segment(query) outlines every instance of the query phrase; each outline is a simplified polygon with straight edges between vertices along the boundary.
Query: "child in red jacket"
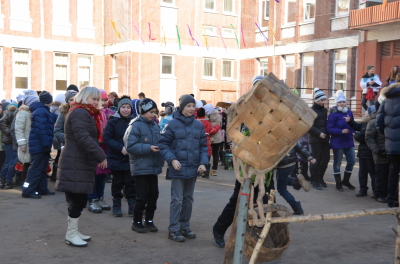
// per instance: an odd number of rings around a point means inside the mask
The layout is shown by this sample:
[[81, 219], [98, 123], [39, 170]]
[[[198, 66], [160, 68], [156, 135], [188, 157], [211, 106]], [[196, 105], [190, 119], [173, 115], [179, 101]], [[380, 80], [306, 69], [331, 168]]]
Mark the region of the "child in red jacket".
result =
[[[209, 160], [212, 154], [212, 153], [210, 141], [210, 135], [213, 135], [217, 133], [220, 129], [220, 125], [217, 124], [214, 128], [207, 117], [206, 119], [205, 116], [205, 112], [204, 108], [199, 108], [197, 111], [197, 120], [199, 120], [203, 125], [204, 126], [207, 137], [207, 141]], [[209, 179], [209, 176], [210, 166], [208, 166], [206, 171], [202, 177], [205, 178]]]

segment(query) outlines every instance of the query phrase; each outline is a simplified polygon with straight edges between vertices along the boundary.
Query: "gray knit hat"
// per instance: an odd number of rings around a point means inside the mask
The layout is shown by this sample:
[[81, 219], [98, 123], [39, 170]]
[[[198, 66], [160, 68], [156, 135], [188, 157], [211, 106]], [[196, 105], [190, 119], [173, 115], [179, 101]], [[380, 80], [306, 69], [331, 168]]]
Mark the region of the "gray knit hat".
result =
[[128, 97], [122, 97], [118, 102], [118, 113], [122, 105], [127, 104], [129, 104], [132, 110], [133, 108], [132, 100]]
[[318, 88], [315, 88], [314, 91], [315, 96], [315, 100], [316, 102], [321, 100], [323, 99], [327, 99], [326, 95], [323, 91]]
[[23, 104], [29, 106], [34, 102], [37, 102], [39, 100], [37, 96], [36, 96], [28, 95], [30, 96], [26, 96], [23, 100]]
[[192, 97], [192, 96], [188, 94], [186, 94], [182, 95], [179, 99], [179, 107], [182, 112], [184, 108], [187, 104], [191, 103], [196, 104], [194, 97]]
[[69, 103], [67, 102], [71, 99], [70, 98], [75, 96], [78, 92], [77, 92], [74, 90], [68, 90], [65, 94], [65, 102]]

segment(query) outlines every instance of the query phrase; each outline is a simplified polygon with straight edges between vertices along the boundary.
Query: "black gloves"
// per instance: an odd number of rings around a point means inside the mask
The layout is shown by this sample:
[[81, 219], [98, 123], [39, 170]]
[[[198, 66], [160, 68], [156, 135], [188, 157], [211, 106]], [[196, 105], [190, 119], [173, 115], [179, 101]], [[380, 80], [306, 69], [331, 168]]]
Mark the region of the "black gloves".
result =
[[44, 154], [45, 153], [50, 153], [51, 152], [51, 148], [48, 146], [47, 146], [43, 147]]

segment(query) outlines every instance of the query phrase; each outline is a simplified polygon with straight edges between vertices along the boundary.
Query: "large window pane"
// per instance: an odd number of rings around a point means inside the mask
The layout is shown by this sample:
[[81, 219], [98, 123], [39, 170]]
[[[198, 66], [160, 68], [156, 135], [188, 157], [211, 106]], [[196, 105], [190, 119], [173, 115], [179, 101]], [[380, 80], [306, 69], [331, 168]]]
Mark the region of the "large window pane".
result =
[[26, 62], [15, 62], [15, 88], [22, 88], [27, 89], [28, 87], [28, 63]]
[[171, 3], [172, 5], [173, 1], [174, 0], [163, 0], [164, 3]]
[[227, 78], [232, 78], [232, 61], [223, 61], [223, 72], [222, 77]]
[[289, 23], [293, 23], [295, 22], [296, 10], [296, 0], [289, 0], [285, 3], [288, 5], [287, 8], [287, 12], [286, 16], [287, 20], [286, 22]]
[[294, 86], [294, 67], [286, 67], [286, 76], [285, 83], [291, 88], [295, 87]]
[[285, 57], [285, 61], [286, 65], [293, 64], [295, 63], [295, 56], [293, 55], [286, 55]]
[[214, 60], [210, 59], [204, 59], [204, 63], [203, 76], [208, 77], [213, 77], [213, 75], [214, 69], [213, 71], [214, 66], [213, 63], [214, 65]]
[[339, 50], [335, 51], [335, 61], [340, 60], [347, 61], [347, 49], [342, 49], [344, 50]]
[[215, 0], [205, 0], [205, 8], [208, 9], [214, 9], [215, 4], [214, 1]]
[[90, 84], [90, 67], [83, 66], [85, 67], [80, 66], [79, 69], [79, 76], [80, 80], [79, 83], [80, 89], [84, 88], [85, 86], [89, 86]]
[[305, 1], [304, 12], [304, 19], [307, 20], [311, 19], [315, 19], [315, 14], [316, 0], [303, 0]]
[[311, 88], [309, 89], [305, 89], [303, 90], [303, 94], [308, 95], [312, 94], [313, 80], [313, 66], [304, 66], [303, 69], [303, 87], [301, 88]]
[[345, 63], [335, 63], [335, 91], [340, 90], [346, 90], [346, 82], [347, 64]]
[[260, 60], [260, 75], [265, 76], [269, 75], [268, 74], [268, 60], [266, 59], [262, 59], [264, 60]]
[[55, 73], [56, 81], [56, 90], [66, 90], [67, 88], [67, 65], [56, 65], [56, 75]]
[[231, 14], [234, 10], [233, 9], [233, 1], [235, 0], [224, 0], [224, 11], [227, 12], [231, 12]]
[[337, 10], [336, 10], [339, 15], [348, 14], [349, 12], [349, 4], [350, 0], [336, 0], [337, 6]]
[[162, 74], [172, 74], [172, 57], [170, 56], [163, 56], [162, 59]]

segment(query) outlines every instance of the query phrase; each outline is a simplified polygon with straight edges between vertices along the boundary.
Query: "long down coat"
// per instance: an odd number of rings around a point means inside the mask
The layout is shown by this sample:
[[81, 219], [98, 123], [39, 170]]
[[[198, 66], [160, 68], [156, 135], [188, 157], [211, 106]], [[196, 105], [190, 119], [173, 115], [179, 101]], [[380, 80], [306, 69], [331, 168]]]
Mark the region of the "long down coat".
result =
[[99, 134], [94, 120], [87, 110], [78, 108], [70, 112], [65, 119], [65, 145], [62, 151], [58, 166], [56, 186], [56, 191], [65, 192], [86, 194], [90, 194], [93, 192], [95, 181], [95, 175], [97, 166], [106, 159], [106, 155], [99, 145]]
[[[31, 114], [29, 110], [29, 106], [25, 105], [23, 105], [19, 108], [19, 112], [15, 118], [15, 131], [16, 139], [18, 146], [18, 158], [20, 162], [25, 163], [30, 163], [31, 161], [31, 157], [29, 153], [29, 136], [31, 128]], [[21, 147], [26, 147], [27, 149], [24, 153], [21, 149]]]

